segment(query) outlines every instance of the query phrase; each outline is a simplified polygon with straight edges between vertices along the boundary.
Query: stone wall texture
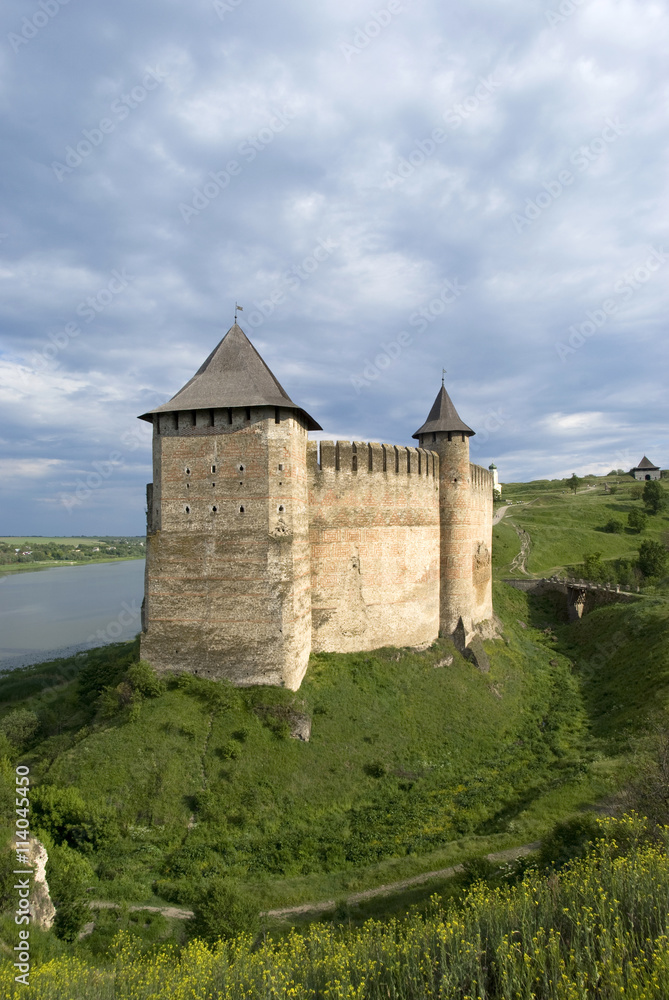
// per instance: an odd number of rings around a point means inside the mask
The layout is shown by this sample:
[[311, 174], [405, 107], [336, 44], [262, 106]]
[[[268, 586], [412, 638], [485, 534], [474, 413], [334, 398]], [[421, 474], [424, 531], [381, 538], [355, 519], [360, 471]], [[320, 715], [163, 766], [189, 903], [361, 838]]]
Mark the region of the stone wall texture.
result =
[[430, 450], [345, 441], [308, 442], [305, 418], [297, 410], [257, 407], [162, 413], [154, 419], [154, 480], [147, 490], [147, 556], [141, 654], [159, 671], [185, 671], [242, 685], [269, 684], [298, 688], [306, 670], [310, 651], [352, 651], [423, 644], [455, 630], [461, 620], [466, 634], [478, 622], [491, 617], [492, 475], [470, 461], [467, 435], [440, 434]]

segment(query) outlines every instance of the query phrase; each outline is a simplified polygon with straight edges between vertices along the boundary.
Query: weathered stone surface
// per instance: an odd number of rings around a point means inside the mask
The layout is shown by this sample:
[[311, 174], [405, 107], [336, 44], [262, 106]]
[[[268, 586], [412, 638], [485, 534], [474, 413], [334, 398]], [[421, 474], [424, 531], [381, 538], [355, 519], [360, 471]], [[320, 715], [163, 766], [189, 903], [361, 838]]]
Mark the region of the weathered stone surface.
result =
[[310, 740], [312, 720], [306, 715], [298, 713], [293, 713], [290, 719], [290, 737], [306, 742]]
[[44, 846], [38, 839], [31, 836], [29, 840], [28, 862], [33, 871], [30, 896], [30, 910], [32, 921], [43, 930], [48, 930], [52, 927], [55, 917], [56, 911], [50, 896], [49, 888], [46, 876], [46, 866], [48, 859], [47, 851]]

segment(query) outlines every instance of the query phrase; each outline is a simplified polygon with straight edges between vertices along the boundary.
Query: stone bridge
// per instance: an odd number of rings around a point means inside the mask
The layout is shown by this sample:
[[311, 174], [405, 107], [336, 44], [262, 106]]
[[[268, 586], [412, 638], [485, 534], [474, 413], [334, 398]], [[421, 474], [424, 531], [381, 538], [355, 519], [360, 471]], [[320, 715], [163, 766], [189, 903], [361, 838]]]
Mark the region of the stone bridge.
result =
[[623, 591], [619, 585], [599, 584], [589, 581], [555, 576], [550, 578], [541, 578], [528, 580], [516, 579], [505, 579], [504, 582], [517, 589], [536, 594], [545, 593], [551, 591], [566, 594], [569, 620], [574, 621], [597, 607], [615, 603], [631, 603], [640, 599], [639, 593]]

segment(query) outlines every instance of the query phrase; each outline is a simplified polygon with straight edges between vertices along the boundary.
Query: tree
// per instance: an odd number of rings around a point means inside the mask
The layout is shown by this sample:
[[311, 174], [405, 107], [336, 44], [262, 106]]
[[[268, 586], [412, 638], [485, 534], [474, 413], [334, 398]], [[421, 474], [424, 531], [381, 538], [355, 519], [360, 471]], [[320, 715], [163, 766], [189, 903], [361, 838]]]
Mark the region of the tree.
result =
[[611, 533], [622, 533], [624, 526], [622, 521], [616, 518], [610, 518], [604, 526], [604, 531]]
[[0, 733], [4, 734], [16, 750], [22, 750], [29, 742], [39, 728], [40, 723], [36, 712], [25, 709], [14, 709], [5, 716], [0, 723]]
[[584, 481], [575, 474], [577, 473], [573, 473], [571, 477], [566, 481], [566, 485], [573, 491], [574, 495], [583, 482]]
[[197, 937], [201, 937], [208, 941], [213, 942], [220, 938], [229, 939], [243, 933], [255, 933], [259, 927], [259, 914], [258, 907], [244, 891], [235, 882], [219, 876], [210, 879], [207, 887], [199, 897], [194, 906], [194, 916], [189, 929]]
[[585, 579], [595, 582], [603, 582], [606, 575], [606, 570], [601, 559], [602, 552], [592, 552], [584, 555], [584, 575]]
[[667, 498], [664, 490], [659, 481], [649, 480], [645, 485], [642, 495], [643, 502], [647, 512], [651, 514], [657, 514], [665, 508], [667, 503]]
[[657, 577], [662, 576], [665, 571], [669, 554], [661, 543], [651, 540], [646, 540], [640, 545], [638, 563], [642, 573], [647, 577]]
[[632, 509], [628, 515], [628, 526], [633, 530], [639, 533], [643, 531], [647, 525], [647, 516], [644, 511], [637, 509]]
[[86, 889], [94, 878], [92, 866], [83, 856], [65, 844], [53, 845], [49, 843], [47, 848], [48, 858], [46, 874], [51, 897], [56, 909], [54, 928], [57, 937], [70, 942], [74, 941], [90, 914]]

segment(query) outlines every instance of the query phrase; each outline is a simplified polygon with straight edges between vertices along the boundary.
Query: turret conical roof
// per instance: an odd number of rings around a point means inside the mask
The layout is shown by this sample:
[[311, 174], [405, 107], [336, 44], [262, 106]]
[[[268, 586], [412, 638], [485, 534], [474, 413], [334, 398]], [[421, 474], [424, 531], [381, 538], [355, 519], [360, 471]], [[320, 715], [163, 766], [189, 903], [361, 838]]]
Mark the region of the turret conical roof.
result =
[[270, 406], [294, 409], [305, 417], [309, 430], [322, 430], [320, 426], [308, 413], [293, 402], [258, 353], [236, 321], [196, 373], [170, 401], [142, 415], [140, 419], [152, 421], [153, 414], [189, 410], [235, 407]]
[[476, 433], [461, 420], [444, 386], [442, 385], [426, 421], [411, 437], [418, 439], [423, 434], [441, 431], [446, 432], [459, 432], [471, 436]]
[[656, 466], [644, 455], [642, 459], [639, 463], [635, 468], [640, 470], [645, 469], [657, 470], [659, 467]]

